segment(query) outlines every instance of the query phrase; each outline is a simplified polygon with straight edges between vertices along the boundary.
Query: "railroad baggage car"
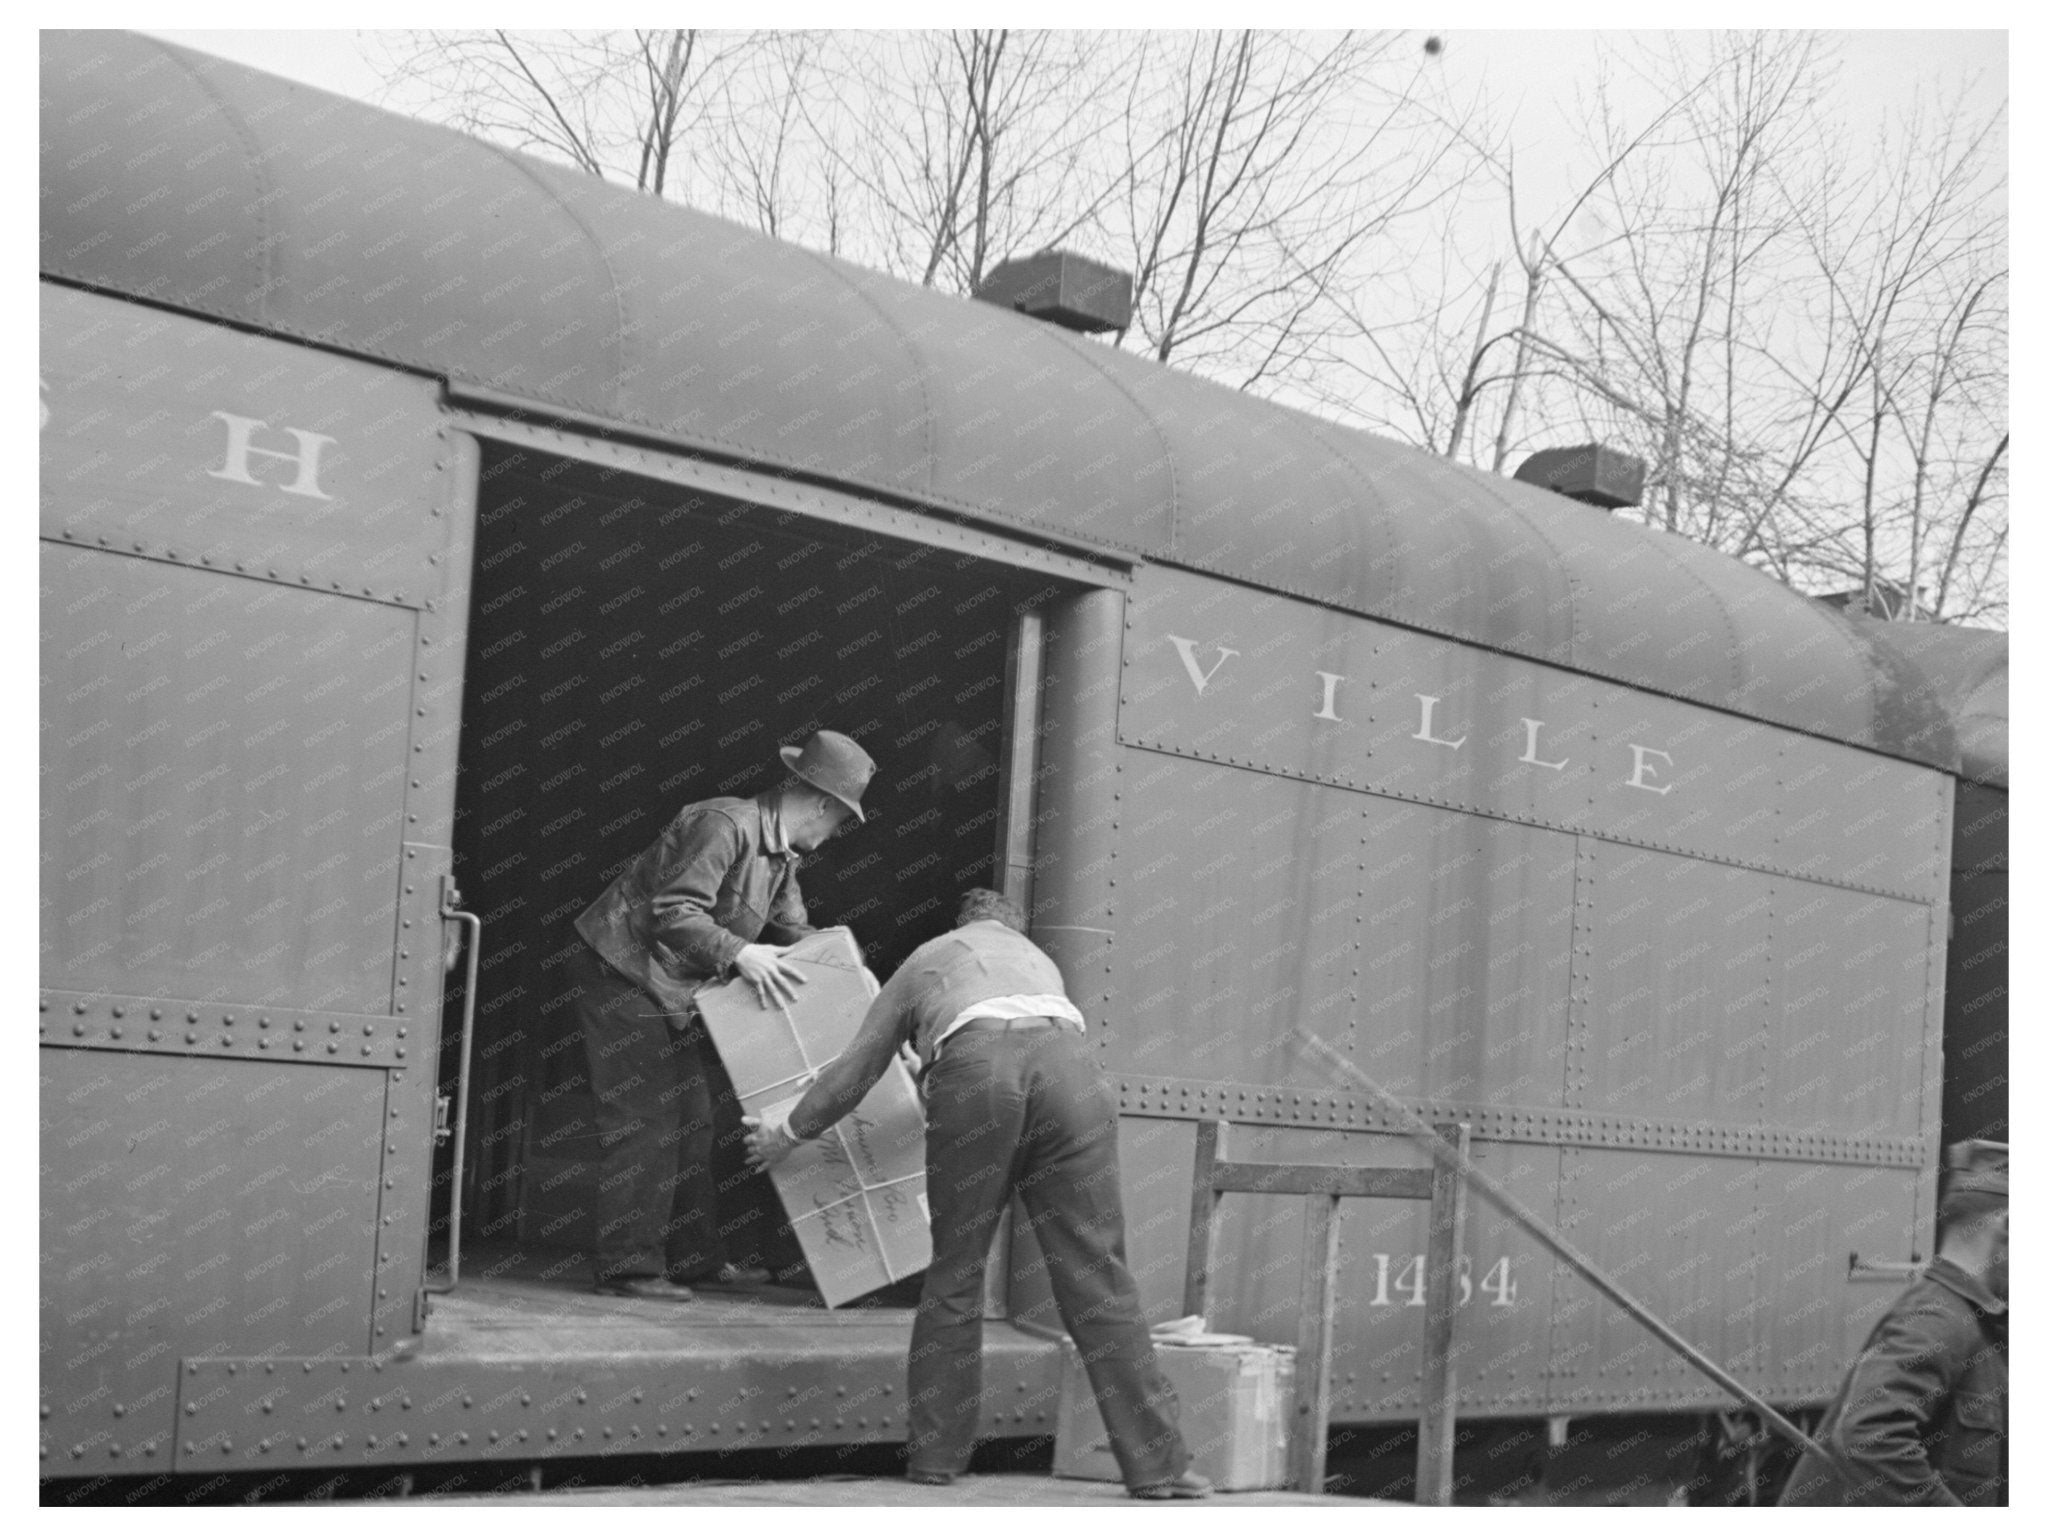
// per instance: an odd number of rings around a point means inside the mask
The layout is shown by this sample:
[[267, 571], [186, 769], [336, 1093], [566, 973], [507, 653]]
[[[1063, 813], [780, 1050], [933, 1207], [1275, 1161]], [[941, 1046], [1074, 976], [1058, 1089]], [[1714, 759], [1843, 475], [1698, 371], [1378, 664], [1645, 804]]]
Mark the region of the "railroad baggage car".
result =
[[[994, 306], [936, 294], [464, 137], [131, 34], [43, 33], [41, 76], [42, 1155], [41, 1424], [45, 1476], [285, 1469], [900, 1440], [907, 1311], [711, 1303], [680, 1311], [586, 1294], [591, 1103], [555, 972], [577, 912], [685, 800], [760, 788], [775, 745], [820, 724], [854, 733], [878, 759], [872, 821], [805, 869], [813, 912], [853, 927], [880, 973], [945, 924], [959, 889], [993, 882], [1025, 897], [1119, 1095], [1131, 1261], [1155, 1316], [1178, 1305], [1196, 1121], [1230, 1119], [1241, 1155], [1359, 1164], [1416, 1158], [1371, 1100], [1312, 1065], [1310, 1034], [1431, 1117], [1469, 1120], [1479, 1162], [1774, 1403], [1820, 1404], [1904, 1265], [1930, 1254], [1958, 761], [1955, 724], [1905, 651], [1728, 558], [1575, 503], [1232, 392]], [[1458, 1310], [1460, 1414], [1483, 1417], [1716, 1408], [1725, 1400], [1477, 1203]], [[1417, 1413], [1423, 1217], [1399, 1201], [1345, 1204], [1334, 1418], [1388, 1423]], [[1302, 1234], [1296, 1201], [1234, 1195], [1223, 1208], [1213, 1327], [1291, 1340]], [[1060, 1368], [1044, 1284], [1021, 1242], [993, 1285], [987, 1433], [1050, 1433]], [[475, 987], [443, 973], [456, 887], [483, 927]]]

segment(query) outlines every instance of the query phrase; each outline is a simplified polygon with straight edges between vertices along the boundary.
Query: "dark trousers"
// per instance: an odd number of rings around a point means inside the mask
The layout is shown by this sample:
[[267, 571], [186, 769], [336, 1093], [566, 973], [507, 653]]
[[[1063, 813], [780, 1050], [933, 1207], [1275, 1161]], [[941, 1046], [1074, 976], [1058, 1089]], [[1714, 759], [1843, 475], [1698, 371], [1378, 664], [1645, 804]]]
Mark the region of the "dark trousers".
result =
[[1158, 1365], [1126, 1260], [1116, 1148], [1117, 1108], [1081, 1034], [1068, 1028], [1005, 1029], [978, 1024], [952, 1035], [925, 1079], [927, 1183], [934, 1253], [915, 1318], [909, 1362], [909, 1461], [915, 1470], [957, 1472], [966, 1468], [976, 1434], [982, 1381], [981, 1312], [984, 1268], [997, 1221], [1016, 1192], [1043, 1251], [1058, 1312], [1082, 1356], [1123, 1478], [1130, 1488], [1170, 1480], [1186, 1469], [1190, 1458], [1177, 1427], [1178, 1401]]
[[581, 945], [564, 963], [565, 985], [575, 989], [575, 1009], [584, 1037], [601, 1147], [595, 1212], [594, 1267], [596, 1280], [668, 1274], [694, 1279], [723, 1263], [712, 1162], [714, 1143], [712, 1052], [697, 1023], [678, 1030], [647, 993], [612, 969], [593, 951]]

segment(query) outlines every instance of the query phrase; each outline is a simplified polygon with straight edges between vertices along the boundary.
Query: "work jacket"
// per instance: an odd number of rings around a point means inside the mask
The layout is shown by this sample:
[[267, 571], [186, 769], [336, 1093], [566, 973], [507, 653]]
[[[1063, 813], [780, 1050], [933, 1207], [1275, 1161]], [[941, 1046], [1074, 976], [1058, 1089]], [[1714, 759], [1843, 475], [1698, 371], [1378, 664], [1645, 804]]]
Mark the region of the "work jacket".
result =
[[1861, 1349], [1815, 1437], [1842, 1461], [1838, 1470], [1808, 1452], [1797, 1465], [1780, 1502], [1787, 1505], [2003, 1504], [2008, 1369], [2006, 1305], [1981, 1282], [1949, 1260], [1937, 1258], [1888, 1310]]
[[752, 942], [788, 943], [812, 932], [795, 873], [801, 859], [783, 837], [777, 816], [764, 800], [723, 797], [685, 806], [651, 845], [636, 856], [576, 921], [577, 931], [614, 969], [643, 988], [667, 1013], [688, 1016], [701, 986], [731, 977], [738, 952]]

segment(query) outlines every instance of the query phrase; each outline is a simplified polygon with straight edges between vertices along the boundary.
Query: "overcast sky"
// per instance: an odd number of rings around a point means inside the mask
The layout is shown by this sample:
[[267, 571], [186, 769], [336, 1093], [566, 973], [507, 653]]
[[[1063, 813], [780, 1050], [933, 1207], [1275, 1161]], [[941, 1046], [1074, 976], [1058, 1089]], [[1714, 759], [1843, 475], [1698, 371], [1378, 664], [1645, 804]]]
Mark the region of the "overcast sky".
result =
[[[1874, 107], [1909, 96], [1913, 89], [1983, 75], [1987, 82], [1982, 99], [1988, 102], [2005, 93], [2008, 37], [2004, 31], [1863, 30], [1830, 32], [1844, 48], [1845, 82], [1853, 82], [1854, 94]], [[1574, 83], [1586, 74], [1594, 32], [1586, 31], [1446, 30], [1442, 68], [1467, 81], [1487, 83], [1511, 109], [1518, 102], [1540, 114], [1554, 97], [1569, 98]], [[365, 55], [363, 45], [385, 34], [343, 30], [217, 31], [150, 29], [149, 34], [215, 53], [345, 95], [371, 100], [381, 80]]]
[[[1594, 31], [1445, 30], [1440, 65], [1454, 91], [1483, 88], [1497, 109], [1497, 121], [1513, 122], [1518, 168], [1536, 211], [1548, 200], [1541, 178], [1549, 168], [1559, 197], [1571, 182], [1563, 159], [1575, 146], [1565, 124], [1576, 90], [1592, 80]], [[1883, 108], [1907, 105], [1916, 90], [1938, 96], [1970, 85], [1969, 106], [1980, 113], [2005, 99], [2008, 86], [2008, 34], [1998, 30], [1900, 31], [1830, 31], [1841, 51], [1840, 107], [1852, 127], [1874, 132]], [[379, 39], [393, 34], [362, 31], [157, 31], [151, 34], [359, 99], [380, 101]], [[383, 103], [404, 111], [403, 97]]]

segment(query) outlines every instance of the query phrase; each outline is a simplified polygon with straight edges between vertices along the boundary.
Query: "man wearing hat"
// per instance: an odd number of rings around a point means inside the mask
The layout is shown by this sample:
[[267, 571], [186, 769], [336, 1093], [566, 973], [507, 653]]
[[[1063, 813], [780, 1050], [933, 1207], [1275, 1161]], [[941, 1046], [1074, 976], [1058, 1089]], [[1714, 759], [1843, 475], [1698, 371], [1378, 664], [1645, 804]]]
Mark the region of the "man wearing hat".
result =
[[752, 799], [721, 797], [687, 805], [577, 919], [578, 945], [564, 966], [587, 1051], [601, 1146], [595, 1221], [594, 1280], [600, 1293], [689, 1302], [693, 1285], [759, 1286], [768, 1273], [729, 1262], [723, 1248], [712, 1165], [715, 1055], [695, 1015], [694, 995], [706, 985], [740, 976], [764, 1002], [791, 1002], [804, 977], [780, 959], [787, 946], [812, 931], [797, 879], [798, 864], [851, 819], [866, 820], [860, 802], [875, 764], [853, 740], [834, 731], [817, 731], [799, 748], [779, 749], [788, 777]]
[[1947, 1173], [1937, 1209], [1938, 1256], [1882, 1317], [1852, 1364], [1846, 1379], [1815, 1436], [1838, 1463], [1830, 1467], [1809, 1451], [1795, 1468], [1780, 1502], [1786, 1505], [2000, 1505], [2006, 1502], [2008, 1188], [2007, 1149], [2003, 1143], [1970, 1140], [1948, 1148]]

